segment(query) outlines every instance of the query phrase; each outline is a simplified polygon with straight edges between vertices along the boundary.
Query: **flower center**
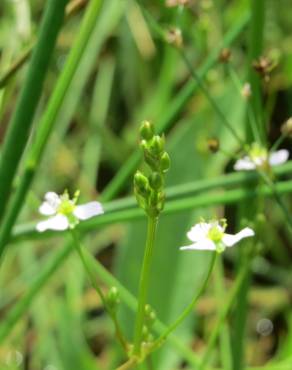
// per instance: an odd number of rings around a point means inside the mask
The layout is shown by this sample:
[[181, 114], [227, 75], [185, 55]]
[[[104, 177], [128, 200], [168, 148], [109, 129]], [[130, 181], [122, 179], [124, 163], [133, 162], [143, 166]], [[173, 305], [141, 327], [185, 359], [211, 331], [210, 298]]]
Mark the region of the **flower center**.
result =
[[214, 242], [216, 243], [220, 242], [224, 234], [224, 232], [220, 227], [219, 229], [219, 225], [213, 225], [208, 232], [208, 238]]
[[73, 199], [70, 199], [67, 191], [65, 191], [63, 195], [59, 196], [61, 201], [58, 207], [57, 212], [58, 213], [64, 215], [68, 217], [72, 216], [73, 213], [76, 207], [76, 203], [78, 199], [79, 193], [80, 192], [76, 192]]
[[67, 199], [69, 200], [62, 200], [62, 201], [59, 206], [57, 212], [60, 214], [64, 214], [62, 215], [68, 216], [72, 214], [76, 206], [75, 205], [72, 201], [73, 200]]
[[253, 143], [249, 152], [249, 157], [250, 155], [251, 160], [256, 161], [260, 160], [264, 162], [265, 161], [267, 161], [268, 157], [268, 153], [266, 149], [258, 144], [257, 143]]

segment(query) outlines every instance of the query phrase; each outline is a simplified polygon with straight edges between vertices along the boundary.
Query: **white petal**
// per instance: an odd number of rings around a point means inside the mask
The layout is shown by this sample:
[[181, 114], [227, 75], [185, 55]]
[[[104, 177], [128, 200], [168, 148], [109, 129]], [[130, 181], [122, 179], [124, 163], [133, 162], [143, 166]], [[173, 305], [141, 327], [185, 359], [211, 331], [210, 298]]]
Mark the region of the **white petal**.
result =
[[76, 207], [73, 212], [76, 217], [81, 220], [85, 220], [90, 218], [104, 213], [101, 203], [94, 201]]
[[47, 192], [44, 197], [45, 201], [50, 204], [53, 208], [57, 209], [61, 202], [59, 195], [54, 192]]
[[46, 201], [44, 202], [43, 202], [39, 208], [39, 212], [43, 215], [47, 216], [51, 216], [55, 214], [56, 213], [56, 209], [53, 207]]
[[46, 230], [65, 230], [69, 228], [69, 223], [67, 217], [63, 215], [57, 215], [53, 217], [52, 217], [47, 220], [39, 222], [36, 226], [37, 231], [42, 232]]
[[252, 170], [256, 168], [256, 164], [248, 157], [244, 157], [241, 159], [237, 160], [235, 164], [234, 165], [234, 170], [238, 171], [243, 170]]
[[208, 232], [211, 226], [210, 224], [202, 222], [200, 222], [191, 228], [191, 230], [187, 233], [187, 237], [192, 241], [194, 242], [198, 242], [200, 240], [205, 239]]
[[254, 236], [255, 234], [253, 230], [247, 227], [245, 228], [236, 234], [234, 235], [228, 234], [224, 234], [223, 238], [222, 239], [223, 245], [224, 243], [227, 247], [231, 247], [237, 243], [242, 239], [248, 237]]
[[272, 166], [276, 166], [286, 162], [288, 160], [289, 156], [289, 151], [285, 149], [281, 149], [281, 150], [274, 152], [269, 155], [269, 164]]
[[216, 246], [214, 242], [207, 238], [206, 238], [188, 246], [183, 246], [179, 248], [182, 250], [216, 250]]

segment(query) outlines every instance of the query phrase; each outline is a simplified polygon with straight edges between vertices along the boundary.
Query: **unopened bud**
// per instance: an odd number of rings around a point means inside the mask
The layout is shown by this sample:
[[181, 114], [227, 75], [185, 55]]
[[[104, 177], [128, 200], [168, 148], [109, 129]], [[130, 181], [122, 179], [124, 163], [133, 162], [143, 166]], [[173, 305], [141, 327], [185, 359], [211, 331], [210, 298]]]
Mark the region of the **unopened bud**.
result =
[[286, 121], [281, 127], [281, 131], [283, 135], [287, 136], [292, 137], [292, 117], [287, 120]]
[[183, 6], [188, 5], [190, 0], [166, 0], [166, 6], [169, 7]]
[[212, 138], [208, 140], [208, 149], [213, 153], [217, 153], [220, 148], [220, 144], [218, 139], [216, 138]]
[[120, 303], [120, 295], [118, 289], [115, 287], [111, 287], [107, 294], [106, 300], [108, 305], [110, 309], [116, 309], [117, 305]]
[[143, 121], [140, 127], [140, 132], [141, 138], [145, 140], [146, 141], [148, 141], [152, 139], [154, 135], [154, 129], [153, 124], [152, 124], [148, 121]]
[[142, 195], [147, 195], [149, 186], [149, 183], [147, 177], [143, 175], [140, 171], [137, 171], [134, 176], [134, 186], [136, 191]]
[[164, 174], [165, 173], [169, 170], [170, 166], [170, 158], [167, 152], [164, 152], [161, 157], [160, 160], [160, 164], [161, 170]]
[[246, 98], [244, 99], [249, 99], [251, 97], [252, 93], [251, 87], [250, 83], [245, 83], [242, 88], [241, 93], [242, 97]]
[[156, 318], [156, 314], [153, 308], [148, 304], [146, 305], [145, 306], [145, 319], [148, 325], [149, 326], [150, 326], [155, 322]]
[[151, 187], [155, 190], [160, 190], [162, 188], [163, 184], [163, 180], [161, 175], [157, 172], [153, 172], [150, 176], [149, 181]]
[[230, 61], [231, 57], [231, 52], [229, 48], [223, 48], [220, 53], [218, 58], [219, 62], [224, 63], [228, 63]]
[[164, 147], [165, 143], [164, 137], [160, 137], [159, 135], [155, 135], [153, 138], [149, 148], [152, 153], [156, 156], [159, 155], [164, 151]]
[[180, 29], [176, 28], [169, 29], [166, 35], [166, 41], [177, 48], [181, 48], [183, 44], [183, 39], [182, 34]]

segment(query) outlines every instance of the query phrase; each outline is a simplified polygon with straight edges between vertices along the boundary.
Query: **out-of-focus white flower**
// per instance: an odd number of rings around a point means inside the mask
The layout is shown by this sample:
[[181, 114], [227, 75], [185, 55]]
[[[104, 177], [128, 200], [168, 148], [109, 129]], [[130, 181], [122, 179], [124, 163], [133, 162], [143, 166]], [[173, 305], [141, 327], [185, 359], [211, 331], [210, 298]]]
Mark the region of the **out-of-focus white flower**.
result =
[[276, 166], [284, 163], [288, 160], [289, 156], [289, 151], [285, 149], [281, 149], [277, 151], [269, 153], [265, 148], [254, 142], [251, 147], [251, 148], [247, 155], [240, 159], [236, 161], [234, 166], [234, 170], [238, 171], [243, 170], [253, 170], [257, 168], [266, 168], [272, 166]]
[[51, 217], [44, 221], [39, 222], [36, 226], [36, 229], [40, 232], [47, 230], [64, 230], [75, 227], [79, 222], [81, 220], [85, 220], [104, 213], [101, 203], [94, 201], [81, 205], [76, 205], [79, 195], [79, 191], [75, 193], [73, 199], [70, 199], [68, 192], [66, 190], [63, 195], [59, 195], [53, 192], [49, 192], [45, 194], [44, 201], [39, 208], [39, 212], [43, 215]]
[[256, 235], [251, 228], [246, 227], [238, 233], [233, 235], [225, 233], [225, 230], [227, 226], [226, 220], [224, 219], [219, 221], [201, 222], [192, 227], [190, 231], [187, 234], [188, 239], [194, 243], [187, 246], [180, 247], [181, 250], [214, 250], [220, 253], [224, 251], [226, 247], [232, 247], [242, 239]]

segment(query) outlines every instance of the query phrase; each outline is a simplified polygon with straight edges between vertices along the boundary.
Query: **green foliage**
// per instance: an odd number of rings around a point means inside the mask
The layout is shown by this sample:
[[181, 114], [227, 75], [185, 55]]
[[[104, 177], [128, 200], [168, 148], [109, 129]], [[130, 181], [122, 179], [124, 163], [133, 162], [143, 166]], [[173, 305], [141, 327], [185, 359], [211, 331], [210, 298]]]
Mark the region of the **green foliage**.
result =
[[[133, 369], [146, 370], [156, 369], [289, 370], [292, 362], [291, 343], [292, 331], [289, 295], [292, 279], [290, 266], [292, 169], [291, 160], [280, 166], [235, 173], [232, 166], [237, 159], [248, 154], [246, 149], [259, 144], [265, 154], [278, 149], [291, 149], [291, 29], [289, 0], [144, 1], [98, 0], [84, 1], [48, 0], [1, 1], [0, 8], [0, 106], [1, 128], [0, 189], [0, 322], [0, 369], [17, 369], [25, 359], [27, 368], [53, 370]], [[37, 232], [35, 226], [39, 218], [37, 210], [45, 192], [52, 191], [62, 194], [66, 188], [71, 195], [80, 188], [81, 204], [96, 199], [103, 202], [105, 214], [77, 224], [74, 245], [68, 231]], [[228, 232], [232, 233], [247, 225], [255, 229], [256, 237], [224, 252], [214, 266], [210, 251], [182, 252], [179, 247], [186, 244], [186, 232], [201, 218], [228, 218]], [[147, 268], [149, 273], [148, 294], [138, 294], [147, 228], [145, 221], [160, 216], [158, 224], [148, 226], [148, 235], [156, 236]], [[142, 309], [141, 333], [134, 335], [134, 319]], [[141, 340], [142, 356], [130, 358], [136, 345]], [[223, 48], [229, 48], [231, 56], [223, 60], [219, 55]], [[241, 90], [247, 81], [252, 93], [243, 96]]]

